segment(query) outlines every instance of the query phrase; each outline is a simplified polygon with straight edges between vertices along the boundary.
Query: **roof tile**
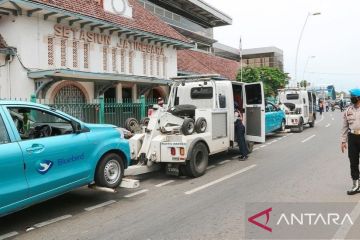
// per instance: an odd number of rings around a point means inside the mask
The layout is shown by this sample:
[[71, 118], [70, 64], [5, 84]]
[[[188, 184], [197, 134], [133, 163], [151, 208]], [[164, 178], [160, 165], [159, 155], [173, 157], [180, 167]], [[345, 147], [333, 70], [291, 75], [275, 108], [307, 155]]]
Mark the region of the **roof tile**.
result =
[[82, 14], [91, 17], [106, 21], [126, 27], [133, 29], [136, 29], [155, 34], [177, 40], [189, 43], [191, 42], [188, 39], [176, 31], [168, 25], [162, 20], [158, 17], [154, 15], [138, 3], [137, 0], [128, 0], [130, 5], [133, 7], [133, 18], [131, 19], [106, 12], [103, 7], [98, 3], [102, 1], [96, 0], [75, 0], [77, 1], [69, 0], [30, 0], [34, 2], [37, 2], [51, 6], [56, 7], [69, 11]]
[[218, 74], [230, 80], [236, 80], [237, 73], [240, 67], [240, 63], [239, 62], [212, 55], [205, 53], [197, 51], [189, 50], [178, 50], [178, 71], [182, 71], [197, 74]]

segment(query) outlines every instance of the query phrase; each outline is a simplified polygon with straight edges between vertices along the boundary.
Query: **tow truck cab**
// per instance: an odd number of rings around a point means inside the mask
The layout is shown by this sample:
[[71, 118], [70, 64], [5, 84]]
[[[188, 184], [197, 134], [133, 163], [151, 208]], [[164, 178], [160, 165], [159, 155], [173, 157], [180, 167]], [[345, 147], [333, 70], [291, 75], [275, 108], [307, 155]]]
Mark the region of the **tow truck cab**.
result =
[[[263, 87], [262, 83], [242, 83], [225, 80], [218, 80], [214, 77], [208, 76], [176, 77], [171, 88], [168, 104], [163, 107], [155, 106], [147, 126], [143, 127], [143, 131], [130, 139], [131, 159], [150, 165], [154, 163], [168, 163], [168, 168], [173, 170], [184, 164], [191, 176], [196, 177], [202, 175], [206, 170], [208, 156], [217, 153], [225, 151], [236, 146], [234, 128], [234, 107], [235, 103], [243, 114], [244, 123], [246, 127], [246, 140], [253, 142], [265, 142], [265, 105]], [[196, 160], [197, 157], [206, 158], [205, 160]]]
[[314, 92], [303, 89], [297, 88], [289, 88], [287, 89], [283, 89], [279, 90], [279, 101], [285, 105], [287, 109], [285, 110], [286, 116], [286, 128], [295, 129], [299, 132], [302, 132], [305, 124], [309, 124], [310, 127], [314, 127], [316, 119], [316, 96]]

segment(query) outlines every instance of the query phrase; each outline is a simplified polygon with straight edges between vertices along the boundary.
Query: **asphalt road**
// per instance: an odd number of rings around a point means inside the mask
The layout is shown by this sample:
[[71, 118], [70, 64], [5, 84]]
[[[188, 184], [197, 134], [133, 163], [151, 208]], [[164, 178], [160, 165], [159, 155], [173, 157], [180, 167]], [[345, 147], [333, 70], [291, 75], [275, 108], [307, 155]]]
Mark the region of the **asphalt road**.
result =
[[[306, 127], [303, 133], [280, 133], [268, 136], [265, 144], [257, 145], [247, 161], [238, 161], [235, 154], [223, 154], [212, 157], [208, 171], [203, 177], [195, 179], [170, 177], [160, 173], [153, 174], [142, 180], [140, 189], [121, 189], [115, 194], [100, 192], [84, 188], [76, 190], [59, 197], [0, 219], [0, 239], [11, 236], [17, 239], [67, 239], [132, 239], [136, 240], [157, 239], [245, 239], [245, 204], [256, 202], [274, 202], [341, 203], [352, 202], [358, 204], [360, 195], [347, 196], [346, 191], [350, 186], [349, 165], [346, 154], [340, 153], [339, 142], [341, 119], [340, 111], [324, 113], [324, 118], [320, 118], [314, 128]], [[360, 228], [343, 229], [337, 237], [360, 239]]]

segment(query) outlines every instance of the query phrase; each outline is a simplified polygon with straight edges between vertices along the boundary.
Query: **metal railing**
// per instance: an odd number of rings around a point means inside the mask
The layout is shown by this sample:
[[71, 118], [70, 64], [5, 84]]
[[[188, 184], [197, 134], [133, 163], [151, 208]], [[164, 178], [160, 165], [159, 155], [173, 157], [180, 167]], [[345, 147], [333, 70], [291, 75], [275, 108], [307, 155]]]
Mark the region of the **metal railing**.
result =
[[98, 99], [94, 99], [91, 103], [64, 103], [54, 104], [45, 99], [36, 99], [33, 95], [30, 101], [50, 106], [58, 110], [66, 113], [84, 122], [91, 123], [112, 124], [120, 127], [124, 127], [126, 119], [130, 118], [134, 118], [139, 120], [147, 116], [148, 109], [152, 104], [156, 103], [156, 99], [147, 99], [143, 96], [138, 100], [134, 102], [130, 99], [124, 99], [120, 100], [112, 99], [107, 99], [105, 100], [102, 96]]

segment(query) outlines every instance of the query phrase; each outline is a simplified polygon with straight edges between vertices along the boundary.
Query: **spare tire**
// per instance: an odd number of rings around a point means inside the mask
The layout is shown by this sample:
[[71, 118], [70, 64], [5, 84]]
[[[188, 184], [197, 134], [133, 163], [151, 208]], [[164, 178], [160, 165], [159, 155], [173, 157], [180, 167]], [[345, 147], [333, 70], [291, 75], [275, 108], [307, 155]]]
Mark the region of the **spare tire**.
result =
[[195, 124], [193, 119], [189, 118], [185, 118], [183, 123], [181, 127], [181, 130], [184, 135], [190, 135], [194, 133], [195, 128]]
[[206, 131], [207, 127], [207, 122], [205, 118], [201, 117], [197, 119], [195, 125], [195, 131], [198, 133], [204, 133]]
[[133, 133], [139, 128], [139, 123], [137, 119], [133, 118], [128, 118], [127, 120], [126, 118], [125, 124], [125, 128], [129, 131]]
[[146, 117], [140, 120], [140, 125], [147, 127], [149, 123], [150, 119], [151, 118]]

